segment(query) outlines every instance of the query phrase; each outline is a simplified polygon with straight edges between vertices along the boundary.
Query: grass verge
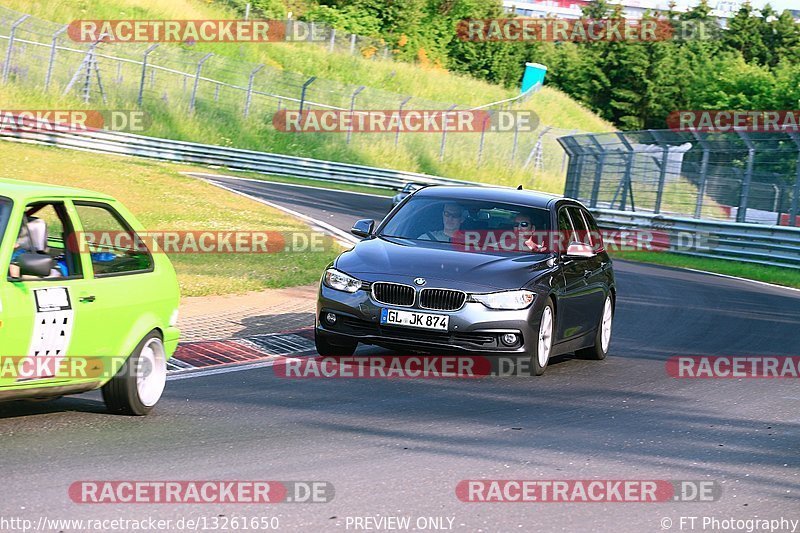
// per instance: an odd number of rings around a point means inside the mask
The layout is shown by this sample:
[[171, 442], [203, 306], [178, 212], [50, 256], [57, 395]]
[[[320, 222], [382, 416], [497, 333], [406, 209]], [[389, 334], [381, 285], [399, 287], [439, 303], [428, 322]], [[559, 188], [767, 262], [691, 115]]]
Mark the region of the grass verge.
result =
[[612, 258], [668, 266], [700, 270], [775, 284], [789, 287], [800, 288], [800, 270], [717, 259], [712, 259], [657, 252], [624, 251], [611, 253]]
[[[267, 206], [220, 189], [204, 182], [181, 174], [193, 167], [134, 158], [93, 154], [84, 152], [10, 142], [0, 142], [0, 157], [5, 162], [2, 172], [3, 177], [84, 188], [109, 194], [122, 201], [150, 231], [199, 230], [226, 231], [234, 230], [289, 231], [308, 232], [308, 227], [295, 219]], [[337, 249], [324, 252], [288, 252], [260, 254], [182, 254], [170, 256], [178, 275], [183, 296], [242, 293], [249, 291], [309, 284], [318, 281], [322, 271], [337, 254]]]

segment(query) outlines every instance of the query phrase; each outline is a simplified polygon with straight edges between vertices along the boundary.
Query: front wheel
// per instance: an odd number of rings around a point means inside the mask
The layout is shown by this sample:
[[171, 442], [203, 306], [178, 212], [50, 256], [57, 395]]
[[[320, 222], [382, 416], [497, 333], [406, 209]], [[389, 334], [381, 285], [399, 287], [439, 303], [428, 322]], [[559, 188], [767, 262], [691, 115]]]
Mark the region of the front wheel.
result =
[[152, 332], [144, 338], [114, 377], [102, 387], [102, 396], [110, 412], [116, 413], [141, 416], [149, 413], [161, 397], [166, 383], [166, 353], [162, 339], [157, 332]]
[[596, 335], [594, 341], [594, 345], [577, 351], [576, 354], [584, 359], [597, 360], [603, 360], [607, 355], [611, 339], [613, 316], [613, 305], [611, 295], [608, 295], [605, 300], [602, 315], [599, 322]]
[[549, 297], [542, 312], [537, 338], [533, 342], [531, 357], [531, 375], [540, 376], [544, 373], [549, 361], [552, 348], [555, 319], [554, 305]]

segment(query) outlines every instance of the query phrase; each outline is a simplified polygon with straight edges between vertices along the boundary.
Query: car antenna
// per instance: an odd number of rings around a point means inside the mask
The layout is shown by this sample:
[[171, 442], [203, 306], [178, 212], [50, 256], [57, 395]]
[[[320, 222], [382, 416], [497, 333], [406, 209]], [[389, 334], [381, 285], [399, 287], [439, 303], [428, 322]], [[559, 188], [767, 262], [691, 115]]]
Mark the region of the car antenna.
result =
[[523, 186], [520, 184], [519, 186], [518, 184], [517, 190], [523, 190]]

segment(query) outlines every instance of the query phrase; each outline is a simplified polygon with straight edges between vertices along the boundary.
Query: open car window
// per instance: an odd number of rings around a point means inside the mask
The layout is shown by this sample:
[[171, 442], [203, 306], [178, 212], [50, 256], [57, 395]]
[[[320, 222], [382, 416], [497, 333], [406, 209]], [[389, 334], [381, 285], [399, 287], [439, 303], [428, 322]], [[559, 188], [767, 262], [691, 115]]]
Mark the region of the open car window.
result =
[[[24, 281], [42, 280], [78, 279], [82, 277], [80, 258], [74, 246], [74, 229], [63, 202], [36, 202], [26, 206], [22, 223], [14, 235], [12, 231], [10, 236], [15, 239], [8, 275], [12, 279]], [[53, 261], [50, 276], [42, 278], [21, 275], [19, 262], [22, 254], [36, 254], [49, 256]]]
[[2, 244], [10, 216], [11, 211], [13, 204], [11, 200], [4, 197], [0, 197], [0, 244]]

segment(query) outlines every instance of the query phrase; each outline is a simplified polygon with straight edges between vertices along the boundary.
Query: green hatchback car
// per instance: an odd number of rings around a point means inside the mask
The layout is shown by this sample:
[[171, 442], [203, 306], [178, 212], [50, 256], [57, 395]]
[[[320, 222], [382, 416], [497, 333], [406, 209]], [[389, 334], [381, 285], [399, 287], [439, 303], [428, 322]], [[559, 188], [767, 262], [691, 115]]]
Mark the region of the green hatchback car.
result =
[[167, 362], [177, 348], [179, 331], [176, 327], [180, 297], [176, 274], [167, 256], [138, 240], [143, 228], [123, 205], [109, 196], [84, 190], [0, 179], [0, 271], [6, 274], [0, 277], [0, 399], [47, 398], [102, 388], [103, 398], [110, 411], [140, 416], [148, 413], [161, 397], [166, 382]]

